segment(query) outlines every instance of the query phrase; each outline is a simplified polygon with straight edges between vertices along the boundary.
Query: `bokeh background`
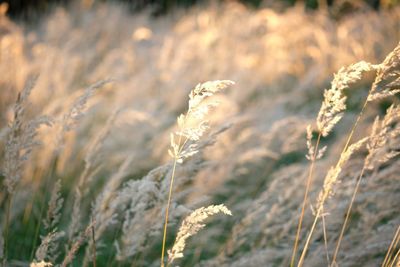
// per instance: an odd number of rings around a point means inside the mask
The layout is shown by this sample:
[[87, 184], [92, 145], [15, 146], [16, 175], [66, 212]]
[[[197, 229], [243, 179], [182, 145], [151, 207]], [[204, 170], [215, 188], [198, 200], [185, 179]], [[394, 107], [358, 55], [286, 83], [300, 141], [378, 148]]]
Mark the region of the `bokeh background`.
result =
[[[78, 1], [13, 0], [0, 2], [0, 163], [4, 162], [7, 127], [13, 119], [13, 106], [18, 94], [33, 77], [38, 77], [26, 108], [26, 120], [45, 114], [53, 119], [52, 127], [41, 126], [36, 137], [42, 144], [35, 147], [29, 159], [22, 164], [23, 176], [12, 204], [9, 252], [10, 266], [26, 266], [36, 258], [35, 253], [47, 231], [42, 222], [47, 212], [52, 190], [61, 184], [60, 197], [64, 199], [57, 231], [66, 233], [54, 242], [57, 251], [45, 260], [61, 263], [74, 234], [82, 232], [93, 216], [93, 206], [98, 197], [108, 192], [110, 200], [99, 215], [104, 224], [96, 237], [97, 266], [159, 266], [162, 224], [171, 159], [168, 154], [170, 133], [176, 130], [176, 117], [187, 109], [188, 93], [200, 82], [219, 79], [230, 79], [236, 84], [214, 98], [221, 104], [208, 117], [212, 126], [204, 150], [178, 168], [168, 244], [170, 248], [180, 222], [189, 210], [211, 204], [223, 203], [232, 210], [233, 217], [214, 217], [201, 233], [190, 240], [179, 266], [288, 266], [309, 163], [306, 158], [306, 124], [314, 124], [326, 88], [340, 67], [363, 60], [378, 64], [400, 41], [400, 8], [397, 0], [365, 1], [207, 1]], [[398, 201], [400, 197], [399, 160], [393, 160], [376, 172], [367, 174], [361, 187], [339, 259], [340, 266], [379, 266], [400, 221]], [[317, 163], [310, 199], [312, 206], [328, 169], [337, 159], [350, 129], [374, 78], [374, 73], [367, 73], [348, 93], [348, 109], [344, 118], [330, 137], [321, 141], [328, 146], [327, 154]], [[327, 204], [326, 219], [329, 251], [333, 250], [355, 180], [363, 162], [365, 149], [354, 156], [343, 173], [335, 195]], [[109, 78], [113, 81], [94, 91], [83, 112], [70, 131], [62, 131], [63, 120], [90, 84]], [[376, 115], [382, 115], [391, 103], [399, 103], [399, 99], [394, 97], [369, 105], [355, 135], [357, 139], [368, 133]], [[318, 227], [305, 266], [326, 266], [322, 228]], [[81, 195], [79, 223], [70, 230], [77, 187]], [[83, 243], [72, 266], [88, 264], [88, 244]], [[0, 196], [0, 219], [4, 222], [7, 193], [3, 187]], [[312, 223], [312, 208], [307, 208], [304, 226]], [[84, 185], [78, 183], [86, 169], [87, 175]]]

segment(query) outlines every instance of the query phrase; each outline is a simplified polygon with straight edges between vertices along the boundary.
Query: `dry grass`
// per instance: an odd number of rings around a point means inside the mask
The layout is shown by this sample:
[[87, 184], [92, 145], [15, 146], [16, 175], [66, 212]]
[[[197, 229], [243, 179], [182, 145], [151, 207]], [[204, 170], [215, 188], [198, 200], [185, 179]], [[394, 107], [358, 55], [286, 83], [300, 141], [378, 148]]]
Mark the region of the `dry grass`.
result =
[[[400, 8], [376, 12], [364, 9], [335, 21], [324, 12], [306, 13], [298, 7], [279, 13], [269, 9], [250, 10], [236, 2], [175, 11], [167, 16], [155, 19], [145, 12], [133, 16], [120, 6], [96, 4], [90, 8], [59, 8], [36, 25], [23, 25], [0, 15], [0, 159], [2, 188], [0, 192], [0, 255], [3, 266], [122, 266], [160, 266], [160, 252], [169, 250], [168, 265], [193, 266], [378, 266], [395, 266], [400, 263], [398, 241], [400, 184], [398, 183], [400, 142], [399, 131], [400, 47]], [[228, 214], [231, 209], [233, 216], [216, 217], [199, 233], [207, 216], [220, 212]], [[234, 80], [236, 85], [216, 93], [233, 82], [218, 79]], [[222, 202], [226, 206], [209, 206]]]

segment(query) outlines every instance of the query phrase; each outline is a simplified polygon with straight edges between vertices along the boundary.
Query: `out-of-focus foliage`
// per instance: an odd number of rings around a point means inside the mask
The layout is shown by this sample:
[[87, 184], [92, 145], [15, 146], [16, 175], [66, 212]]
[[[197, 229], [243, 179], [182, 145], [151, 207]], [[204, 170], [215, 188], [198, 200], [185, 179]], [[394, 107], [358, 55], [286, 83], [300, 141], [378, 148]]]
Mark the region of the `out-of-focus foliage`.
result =
[[[18, 164], [20, 173], [12, 201], [8, 254], [10, 264], [25, 265], [33, 261], [67, 265], [72, 259], [77, 267], [91, 263], [92, 248], [96, 247], [97, 266], [159, 266], [161, 231], [171, 168], [170, 157], [167, 152], [171, 143], [170, 134], [178, 131], [175, 119], [187, 109], [188, 94], [200, 81], [232, 79], [236, 84], [214, 98], [220, 105], [207, 116], [211, 129], [199, 143], [198, 153], [177, 168], [167, 248], [172, 248], [174, 237], [183, 218], [201, 206], [224, 203], [234, 214], [211, 222], [203, 232], [188, 239], [183, 259], [175, 259], [178, 265], [187, 266], [288, 266], [308, 167], [306, 137], [306, 125], [314, 122], [323, 98], [323, 93], [341, 67], [363, 60], [379, 65], [400, 40], [400, 7], [376, 11], [360, 8], [334, 19], [324, 10], [309, 13], [300, 5], [279, 12], [268, 8], [253, 9], [236, 2], [174, 10], [173, 14], [156, 18], [146, 11], [132, 15], [122, 4], [83, 1], [68, 7], [57, 7], [37, 24], [25, 26], [2, 14], [0, 18], [0, 159], [1, 166], [0, 221], [4, 227], [8, 193], [4, 187], [4, 163], [13, 160]], [[398, 157], [384, 162], [364, 177], [338, 262], [342, 266], [377, 266], [381, 262], [400, 219], [398, 203], [400, 193]], [[376, 74], [365, 67], [362, 79], [345, 90], [347, 110], [342, 119], [321, 143], [329, 148], [317, 163], [310, 198], [314, 204], [328, 168], [337, 161], [349, 131]], [[362, 149], [353, 154], [335, 181], [335, 196], [325, 202], [329, 250], [333, 248], [353, 187], [367, 151]], [[369, 104], [354, 136], [358, 140], [371, 130], [375, 116], [384, 114], [389, 105], [399, 103], [397, 96]], [[323, 233], [320, 225], [314, 234], [305, 266], [325, 266]], [[25, 86], [36, 75], [36, 83], [28, 98], [18, 96]], [[397, 65], [393, 63], [393, 71], [387, 73], [389, 85], [384, 82], [378, 86], [393, 86]], [[315, 207], [307, 205], [305, 225], [310, 225]], [[23, 100], [24, 116], [15, 116], [18, 100]], [[43, 115], [51, 117], [51, 124], [34, 124]], [[395, 139], [389, 144], [398, 149], [399, 140]], [[68, 252], [78, 250], [74, 260]]]
[[[132, 11], [138, 11], [147, 8], [151, 9], [153, 14], [157, 15], [164, 14], [177, 8], [187, 8], [198, 4], [202, 5], [217, 1], [181, 0], [74, 0], [70, 1], [66, 0], [0, 0], [0, 3], [7, 3], [9, 6], [9, 14], [14, 17], [19, 17], [33, 19], [41, 16], [60, 4], [65, 5], [81, 2], [86, 6], [101, 2], [118, 3], [123, 4]], [[390, 8], [399, 4], [399, 0], [313, 0], [254, 0], [236, 0], [250, 7], [260, 8], [263, 7], [273, 7], [281, 10], [296, 5], [302, 6], [307, 9], [323, 9], [328, 8], [332, 10], [339, 10], [344, 13], [350, 9], [357, 8], [361, 6], [368, 6], [373, 9]], [[216, 0], [221, 4], [230, 0]]]

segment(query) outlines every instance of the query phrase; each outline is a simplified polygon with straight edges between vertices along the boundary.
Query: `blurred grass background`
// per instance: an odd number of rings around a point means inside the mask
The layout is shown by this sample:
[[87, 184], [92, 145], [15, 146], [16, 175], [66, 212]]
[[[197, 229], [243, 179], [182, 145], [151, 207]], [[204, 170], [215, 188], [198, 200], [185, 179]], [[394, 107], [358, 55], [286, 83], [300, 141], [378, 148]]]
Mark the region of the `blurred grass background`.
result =
[[[376, 10], [390, 8], [400, 3], [400, 0], [349, 0], [345, 1], [341, 0], [238, 0], [250, 7], [256, 8], [263, 7], [273, 7], [279, 9], [284, 9], [298, 5], [303, 5], [305, 9], [316, 10], [322, 8], [331, 8], [339, 5], [343, 12], [358, 6], [362, 3], [366, 4]], [[95, 2], [119, 2], [127, 5], [131, 11], [135, 12], [149, 7], [153, 12], [154, 15], [160, 15], [170, 11], [176, 8], [188, 8], [197, 4], [207, 4], [210, 2], [229, 2], [230, 0], [207, 1], [191, 0], [81, 0], [87, 5], [91, 5]], [[70, 4], [77, 1], [61, 0], [0, 0], [0, 3], [7, 3], [9, 6], [9, 15], [16, 18], [32, 19], [43, 13], [50, 11], [55, 6], [60, 4], [65, 5]]]
[[[261, 266], [267, 262], [274, 266], [282, 265], [291, 251], [293, 231], [302, 194], [303, 178], [308, 163], [305, 157], [305, 125], [312, 122], [320, 105], [324, 88], [328, 88], [334, 73], [342, 66], [362, 60], [379, 64], [395, 46], [400, 38], [400, 10], [395, 0], [383, 1], [242, 1], [246, 4], [229, 1], [99, 1], [94, 0], [60, 1], [27, 1], [9, 0], [7, 16], [1, 17], [0, 59], [0, 149], [3, 153], [7, 125], [12, 119], [12, 105], [30, 75], [40, 73], [38, 83], [30, 100], [29, 115], [33, 117], [43, 113], [57, 118], [66, 112], [82, 88], [100, 79], [116, 77], [118, 81], [99, 91], [92, 100], [86, 117], [81, 121], [77, 130], [66, 137], [65, 151], [52, 161], [57, 127], [43, 129], [40, 139], [45, 145], [37, 148], [27, 164], [14, 207], [9, 256], [13, 261], [30, 262], [44, 232], [41, 226], [41, 211], [51, 196], [46, 180], [52, 185], [58, 178], [62, 180], [62, 194], [66, 201], [59, 229], [66, 231], [69, 225], [75, 186], [82, 170], [87, 149], [116, 107], [123, 109], [102, 148], [101, 170], [89, 184], [91, 189], [82, 202], [83, 223], [87, 223], [91, 204], [106, 182], [128, 156], [134, 157], [123, 181], [139, 181], [151, 170], [168, 162], [169, 133], [174, 129], [176, 117], [186, 109], [188, 91], [199, 82], [214, 79], [233, 79], [237, 85], [218, 98], [221, 104], [210, 119], [214, 124], [233, 123], [233, 127], [221, 135], [214, 146], [207, 149], [199, 158], [180, 170], [179, 180], [184, 180], [177, 203], [193, 208], [202, 203], [224, 203], [233, 210], [234, 217], [213, 223], [190, 243], [182, 266]], [[341, 259], [345, 266], [377, 266], [385, 252], [400, 214], [397, 202], [400, 193], [397, 161], [364, 185], [350, 234], [343, 243], [348, 248]], [[116, 243], [128, 249], [134, 247], [139, 236], [161, 220], [156, 216], [138, 218], [129, 235], [122, 232], [124, 206], [118, 214], [119, 221], [109, 227], [100, 240], [103, 245], [98, 248], [98, 266], [117, 266]], [[364, 97], [372, 81], [372, 74], [367, 76], [349, 91], [349, 107], [347, 116], [331, 136], [322, 142], [330, 146], [330, 151], [318, 166], [316, 188], [321, 185], [324, 173], [335, 159]], [[361, 156], [353, 158], [336, 198], [330, 204], [328, 235], [336, 236], [353, 183], [352, 176], [358, 169]], [[158, 231], [153, 231], [141, 251], [121, 259], [120, 266], [157, 266], [160, 247]], [[357, 136], [367, 132], [375, 115], [384, 113], [389, 103], [397, 100], [390, 99], [370, 108]], [[320, 234], [315, 240], [308, 266], [321, 266], [322, 239]], [[165, 205], [161, 200], [161, 205], [149, 208], [143, 214], [154, 214]], [[75, 266], [79, 264], [85, 251], [81, 248]], [[125, 236], [132, 236], [132, 244], [125, 241]], [[36, 20], [42, 20], [39, 24], [27, 23]], [[64, 237], [59, 246], [69, 241]], [[175, 236], [171, 232], [169, 246]], [[2, 205], [0, 217], [5, 213]]]

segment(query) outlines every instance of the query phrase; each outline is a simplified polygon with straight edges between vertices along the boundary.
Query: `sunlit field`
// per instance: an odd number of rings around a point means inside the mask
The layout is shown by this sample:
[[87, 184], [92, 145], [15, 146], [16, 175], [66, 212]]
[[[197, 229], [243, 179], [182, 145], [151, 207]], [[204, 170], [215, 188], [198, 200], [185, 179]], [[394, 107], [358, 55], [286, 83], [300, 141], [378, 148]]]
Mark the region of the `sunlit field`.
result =
[[400, 160], [400, 6], [386, 7], [376, 11], [361, 3], [347, 12], [332, 9], [305, 10], [301, 4], [282, 10], [260, 7], [256, 9], [234, 2], [199, 4], [187, 9], [174, 8], [161, 16], [153, 16], [148, 8], [134, 14], [123, 4], [85, 1], [77, 1], [67, 7], [58, 6], [33, 22], [9, 18], [5, 3], [0, 9], [0, 266], [98, 266], [166, 266], [229, 267], [293, 266], [315, 267], [370, 266], [400, 267]]

